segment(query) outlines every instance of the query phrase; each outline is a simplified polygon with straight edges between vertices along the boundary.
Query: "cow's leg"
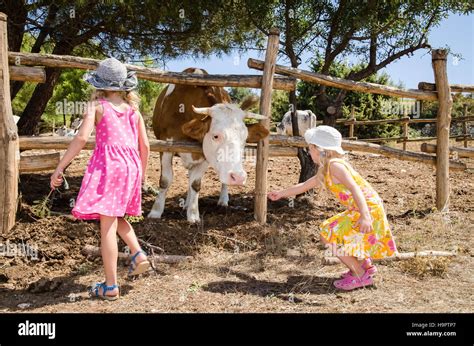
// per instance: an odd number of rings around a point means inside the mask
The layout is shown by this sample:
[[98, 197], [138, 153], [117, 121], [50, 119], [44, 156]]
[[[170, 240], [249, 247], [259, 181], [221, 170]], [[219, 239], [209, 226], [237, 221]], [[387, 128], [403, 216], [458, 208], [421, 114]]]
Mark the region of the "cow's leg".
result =
[[190, 193], [190, 189], [188, 188], [186, 197], [185, 204], [184, 203], [183, 209], [187, 209], [187, 208], [189, 204]]
[[208, 162], [204, 160], [194, 165], [189, 168], [189, 186], [187, 200], [187, 218], [188, 222], [192, 223], [199, 222], [200, 220], [198, 201], [200, 188], [201, 188], [201, 180], [204, 174], [208, 167]]
[[172, 182], [173, 178], [173, 173], [172, 162], [174, 153], [169, 152], [164, 152], [161, 156], [161, 171], [158, 196], [157, 196], [151, 211], [148, 215], [149, 218], [160, 218], [164, 210], [167, 191]]
[[228, 188], [227, 184], [222, 184], [219, 198], [218, 205], [223, 206], [228, 206], [229, 197], [228, 192]]

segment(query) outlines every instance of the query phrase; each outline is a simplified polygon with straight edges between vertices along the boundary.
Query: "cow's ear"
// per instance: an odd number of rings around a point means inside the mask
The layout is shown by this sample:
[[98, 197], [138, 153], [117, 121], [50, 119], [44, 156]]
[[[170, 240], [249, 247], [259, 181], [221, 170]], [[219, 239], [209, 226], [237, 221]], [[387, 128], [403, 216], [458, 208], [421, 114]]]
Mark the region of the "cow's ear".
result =
[[206, 133], [210, 130], [211, 119], [212, 118], [208, 117], [204, 120], [197, 119], [193, 119], [182, 126], [182, 130], [185, 135], [189, 137], [197, 140], [202, 141]]
[[256, 143], [260, 140], [264, 139], [265, 137], [269, 135], [269, 130], [264, 127], [261, 123], [257, 123], [248, 126], [248, 135], [247, 142], [252, 143]]

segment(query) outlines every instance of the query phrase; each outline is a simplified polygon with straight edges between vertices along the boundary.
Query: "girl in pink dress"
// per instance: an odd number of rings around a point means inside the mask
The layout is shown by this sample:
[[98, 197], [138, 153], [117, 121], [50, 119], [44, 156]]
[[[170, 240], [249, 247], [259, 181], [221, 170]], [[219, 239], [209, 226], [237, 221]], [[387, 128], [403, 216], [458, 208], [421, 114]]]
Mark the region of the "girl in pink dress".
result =
[[61, 186], [63, 170], [84, 147], [95, 125], [96, 125], [96, 146], [87, 166], [78, 197], [72, 212], [76, 218], [87, 220], [96, 219], [100, 220], [101, 240], [101, 250], [105, 274], [105, 282], [95, 284], [90, 291], [91, 295], [113, 301], [119, 297], [119, 288], [117, 284], [117, 232], [132, 252], [132, 260], [129, 275], [138, 275], [149, 269], [150, 264], [145, 254], [141, 249], [132, 226], [124, 219], [124, 215], [141, 216], [141, 187], [145, 177], [149, 154], [149, 146], [144, 121], [138, 109], [138, 97], [132, 90], [138, 85], [134, 72], [127, 72], [125, 65], [112, 57], [101, 62], [96, 71], [85, 74], [85, 80], [96, 88], [83, 119], [79, 132], [71, 143], [51, 178], [51, 188]]

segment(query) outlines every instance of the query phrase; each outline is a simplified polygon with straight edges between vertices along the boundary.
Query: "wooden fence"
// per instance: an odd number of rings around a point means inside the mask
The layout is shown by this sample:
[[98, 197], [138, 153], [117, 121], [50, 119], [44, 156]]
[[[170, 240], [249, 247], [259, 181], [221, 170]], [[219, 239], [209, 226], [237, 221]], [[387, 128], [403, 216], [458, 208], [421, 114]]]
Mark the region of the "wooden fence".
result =
[[[436, 166], [437, 178], [437, 198], [436, 205], [439, 210], [447, 210], [449, 194], [449, 170], [463, 170], [467, 167], [459, 161], [449, 160], [449, 129], [452, 99], [446, 73], [446, 50], [434, 50], [432, 56], [436, 85], [435, 90], [407, 90], [370, 83], [350, 81], [292, 68], [276, 65], [276, 59], [279, 43], [279, 31], [273, 28], [268, 38], [265, 61], [249, 59], [248, 66], [264, 71], [262, 76], [236, 75], [197, 75], [169, 72], [127, 64], [128, 69], [136, 71], [139, 78], [165, 83], [262, 88], [259, 112], [269, 118], [262, 123], [268, 128], [271, 111], [271, 95], [273, 89], [291, 90], [295, 89], [295, 78], [344, 89], [401, 97], [407, 97], [422, 100], [438, 100], [440, 105], [437, 120], [437, 137], [436, 157], [427, 154], [411, 152], [364, 142], [343, 140], [343, 149], [377, 153], [400, 159], [421, 162]], [[44, 69], [38, 65], [51, 67], [93, 69], [99, 64], [97, 60], [78, 57], [8, 52], [6, 16], [0, 12], [0, 141], [3, 145], [0, 151], [0, 173], [4, 189], [0, 189], [0, 225], [2, 232], [10, 230], [14, 224], [18, 200], [19, 148], [26, 149], [67, 148], [68, 138], [48, 138], [36, 137], [19, 138], [12, 114], [10, 95], [10, 79], [27, 80], [39, 82], [44, 81]], [[259, 142], [255, 148], [257, 160], [256, 165], [255, 205], [254, 214], [258, 222], [265, 223], [267, 210], [267, 169], [269, 155], [288, 156], [296, 155], [296, 147], [307, 146], [302, 137], [271, 136]], [[203, 152], [198, 143], [181, 142], [151, 141], [152, 150], [180, 152]], [[90, 140], [85, 148], [92, 148], [94, 143]], [[289, 77], [274, 76], [275, 72]]]
[[[439, 211], [447, 211], [449, 204], [449, 134], [451, 118], [452, 101], [451, 90], [448, 80], [446, 63], [448, 51], [439, 49], [432, 51], [432, 64], [435, 82], [435, 86], [430, 90], [407, 90], [394, 87], [365, 82], [357, 82], [290, 67], [279, 65], [274, 66], [276, 73], [323, 85], [351, 91], [365, 92], [403, 98], [409, 98], [420, 100], [432, 101], [437, 100], [439, 104], [437, 115], [436, 178], [436, 206]], [[258, 70], [262, 70], [265, 64], [262, 60], [248, 59], [248, 66]], [[473, 89], [472, 85], [465, 88], [461, 88], [460, 92]]]
[[[413, 161], [423, 163], [430, 165], [436, 165], [436, 157], [424, 153], [405, 151], [387, 146], [380, 145], [358, 141], [347, 140], [343, 140], [342, 144], [343, 150], [366, 152], [378, 154], [407, 161]], [[280, 157], [288, 157], [297, 156], [297, 148], [303, 148], [308, 146], [302, 137], [295, 137], [280, 135], [270, 135], [268, 138], [268, 144], [269, 156]], [[46, 136], [48, 137], [33, 137], [21, 136], [19, 142], [21, 150], [47, 149], [62, 150], [66, 149], [73, 138]], [[150, 150], [154, 152], [172, 152], [203, 153], [201, 145], [195, 142], [177, 141], [167, 141], [150, 139]], [[466, 163], [451, 159], [449, 169], [454, 171], [467, 169]], [[249, 155], [257, 155], [258, 150], [258, 146], [248, 144], [245, 149]], [[84, 148], [86, 150], [92, 150], [95, 145], [95, 140], [89, 139]], [[55, 163], [47, 164], [45, 161], [42, 166], [45, 169], [51, 169], [55, 167]], [[33, 164], [28, 164], [29, 159], [22, 157], [25, 162], [24, 167], [33, 167]]]
[[[389, 119], [371, 120], [357, 121], [355, 117], [355, 107], [352, 107], [351, 112], [351, 117], [348, 119], [337, 119], [336, 124], [350, 127], [349, 128], [349, 136], [345, 139], [352, 140], [358, 140], [368, 142], [377, 142], [382, 143], [390, 141], [397, 141], [397, 143], [403, 143], [403, 149], [406, 150], [406, 142], [412, 142], [434, 140], [438, 137], [427, 137], [409, 138], [409, 124], [432, 123], [436, 123], [439, 121], [435, 118], [431, 119], [413, 118], [406, 116], [396, 119]], [[403, 136], [397, 137], [387, 137], [364, 139], [359, 139], [356, 135], [356, 126], [379, 125], [381, 124], [401, 124]], [[467, 124], [470, 122], [474, 122], [474, 116], [468, 116], [467, 111], [467, 107], [464, 107], [464, 115], [460, 117], [455, 117], [451, 119], [451, 123], [462, 123], [463, 134], [450, 136], [451, 139], [464, 142], [464, 147], [468, 148], [468, 141], [472, 141], [474, 138], [469, 132]], [[321, 124], [323, 121], [317, 121], [317, 124]]]

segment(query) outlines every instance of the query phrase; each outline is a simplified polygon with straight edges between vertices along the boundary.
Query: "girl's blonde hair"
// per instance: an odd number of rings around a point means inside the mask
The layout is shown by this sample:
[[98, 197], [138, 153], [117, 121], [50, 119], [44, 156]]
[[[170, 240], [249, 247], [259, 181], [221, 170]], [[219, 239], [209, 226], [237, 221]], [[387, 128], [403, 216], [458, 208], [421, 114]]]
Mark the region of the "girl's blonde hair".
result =
[[106, 97], [107, 93], [114, 92], [120, 93], [122, 97], [134, 110], [138, 111], [139, 107], [140, 99], [137, 93], [133, 91], [110, 91], [98, 89], [94, 90], [91, 96], [91, 101], [94, 101]]
[[344, 155], [332, 150], [324, 150], [320, 148], [313, 144], [309, 144], [313, 146], [318, 150], [325, 153], [324, 156], [320, 156], [320, 159], [321, 163], [318, 168], [316, 175], [316, 180], [317, 180], [319, 184], [318, 183], [319, 188], [325, 189], [326, 188], [325, 179], [326, 174], [329, 172], [329, 168], [331, 160], [338, 158], [345, 158]]

